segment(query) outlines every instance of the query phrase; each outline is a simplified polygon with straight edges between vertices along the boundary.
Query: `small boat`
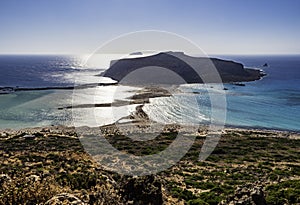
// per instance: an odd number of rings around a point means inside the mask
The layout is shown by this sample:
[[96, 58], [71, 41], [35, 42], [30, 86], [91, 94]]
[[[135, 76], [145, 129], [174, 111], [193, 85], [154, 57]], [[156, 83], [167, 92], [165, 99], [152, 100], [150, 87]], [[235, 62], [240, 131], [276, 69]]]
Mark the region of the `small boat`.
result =
[[264, 67], [268, 67], [268, 64], [266, 63], [262, 66]]

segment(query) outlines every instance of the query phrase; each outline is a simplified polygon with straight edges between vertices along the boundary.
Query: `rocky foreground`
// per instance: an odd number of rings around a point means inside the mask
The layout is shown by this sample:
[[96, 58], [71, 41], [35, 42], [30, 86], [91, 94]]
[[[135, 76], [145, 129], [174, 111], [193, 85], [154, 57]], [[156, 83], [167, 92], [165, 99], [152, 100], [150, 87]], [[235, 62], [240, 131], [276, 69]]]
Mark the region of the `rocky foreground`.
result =
[[[205, 162], [198, 161], [199, 152], [206, 135], [206, 129], [199, 129], [197, 133], [189, 133], [197, 137], [192, 147], [182, 160], [169, 169], [155, 175], [140, 177], [133, 177], [116, 174], [105, 170], [88, 155], [83, 148], [74, 129], [63, 127], [26, 129], [17, 131], [11, 130], [4, 130], [0, 132], [0, 204], [139, 204], [300, 204], [300, 145], [299, 134], [295, 133], [257, 130], [228, 129], [224, 131], [217, 147]], [[129, 140], [113, 126], [108, 126], [101, 128], [107, 139], [113, 146], [126, 153], [137, 155], [146, 155], [158, 153], [163, 150], [177, 137], [177, 125], [171, 125], [159, 134], [156, 139], [146, 143]], [[128, 131], [135, 129], [129, 126]]]

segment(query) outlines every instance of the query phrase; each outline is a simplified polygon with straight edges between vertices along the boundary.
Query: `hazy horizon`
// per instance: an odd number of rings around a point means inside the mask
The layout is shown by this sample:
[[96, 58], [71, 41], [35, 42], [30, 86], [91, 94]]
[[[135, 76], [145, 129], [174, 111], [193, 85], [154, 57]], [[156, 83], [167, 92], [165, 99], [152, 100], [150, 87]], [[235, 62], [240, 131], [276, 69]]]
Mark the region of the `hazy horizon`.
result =
[[274, 0], [259, 1], [255, 0], [246, 2], [234, 0], [224, 1], [219, 0], [209, 1], [190, 1], [168, 0], [141, 1], [135, 0], [123, 1], [119, 0], [107, 1], [73, 1], [69, 0], [61, 1], [56, 0], [50, 1], [40, 1], [28, 0], [22, 1], [12, 0], [0, 2], [0, 24], [1, 28], [0, 39], [0, 54], [77, 54], [92, 53], [97, 47], [110, 40], [126, 33], [144, 30], [166, 31], [183, 36], [198, 45], [206, 53], [210, 55], [249, 55], [300, 54], [300, 44], [299, 40], [300, 32], [300, 1], [290, 0], [286, 1]]
[[[300, 53], [257, 53], [253, 54], [249, 53], [207, 53], [208, 56], [224, 55], [225, 56], [240, 56], [238, 55], [247, 56], [296, 56], [300, 55]], [[0, 55], [63, 55], [70, 56], [74, 55], [75, 56], [80, 56], [91, 55], [91, 53], [32, 53], [28, 52], [30, 53], [0, 53]], [[129, 53], [112, 53], [116, 55], [124, 54], [124, 55]], [[113, 54], [111, 53], [106, 53], [109, 54]]]

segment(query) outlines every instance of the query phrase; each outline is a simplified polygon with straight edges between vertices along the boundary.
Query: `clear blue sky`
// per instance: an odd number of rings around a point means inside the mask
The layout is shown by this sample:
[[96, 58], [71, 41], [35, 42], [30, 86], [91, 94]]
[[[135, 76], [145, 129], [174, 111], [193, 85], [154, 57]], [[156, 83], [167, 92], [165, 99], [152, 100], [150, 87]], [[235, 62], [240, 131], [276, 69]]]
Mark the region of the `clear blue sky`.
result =
[[300, 0], [294, 0], [184, 0], [53, 0], [0, 0], [0, 53], [87, 53], [91, 52], [102, 43], [124, 33], [152, 29], [173, 32], [186, 37], [196, 43], [206, 52], [212, 54], [286, 54], [291, 53], [300, 54]]

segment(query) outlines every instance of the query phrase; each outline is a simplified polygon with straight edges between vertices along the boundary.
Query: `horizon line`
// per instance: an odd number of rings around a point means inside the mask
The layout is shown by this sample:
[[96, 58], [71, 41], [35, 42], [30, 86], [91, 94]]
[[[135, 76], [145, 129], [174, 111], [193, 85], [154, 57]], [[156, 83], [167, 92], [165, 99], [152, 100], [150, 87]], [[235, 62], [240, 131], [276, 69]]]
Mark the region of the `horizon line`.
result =
[[[268, 56], [285, 55], [300, 55], [300, 53], [206, 53], [208, 56], [213, 55], [233, 55], [240, 56], [238, 55], [259, 56]], [[14, 53], [1, 53], [0, 51], [0, 55], [67, 55], [71, 56], [89, 55], [92, 53], [59, 53], [61, 52], [55, 53], [51, 52], [51, 53]], [[114, 55], [121, 54], [129, 54], [127, 53], [119, 53], [115, 52], [117, 53], [104, 53], [110, 55], [116, 54]], [[164, 52], [166, 51], [161, 51]], [[175, 52], [177, 52], [176, 50]]]

